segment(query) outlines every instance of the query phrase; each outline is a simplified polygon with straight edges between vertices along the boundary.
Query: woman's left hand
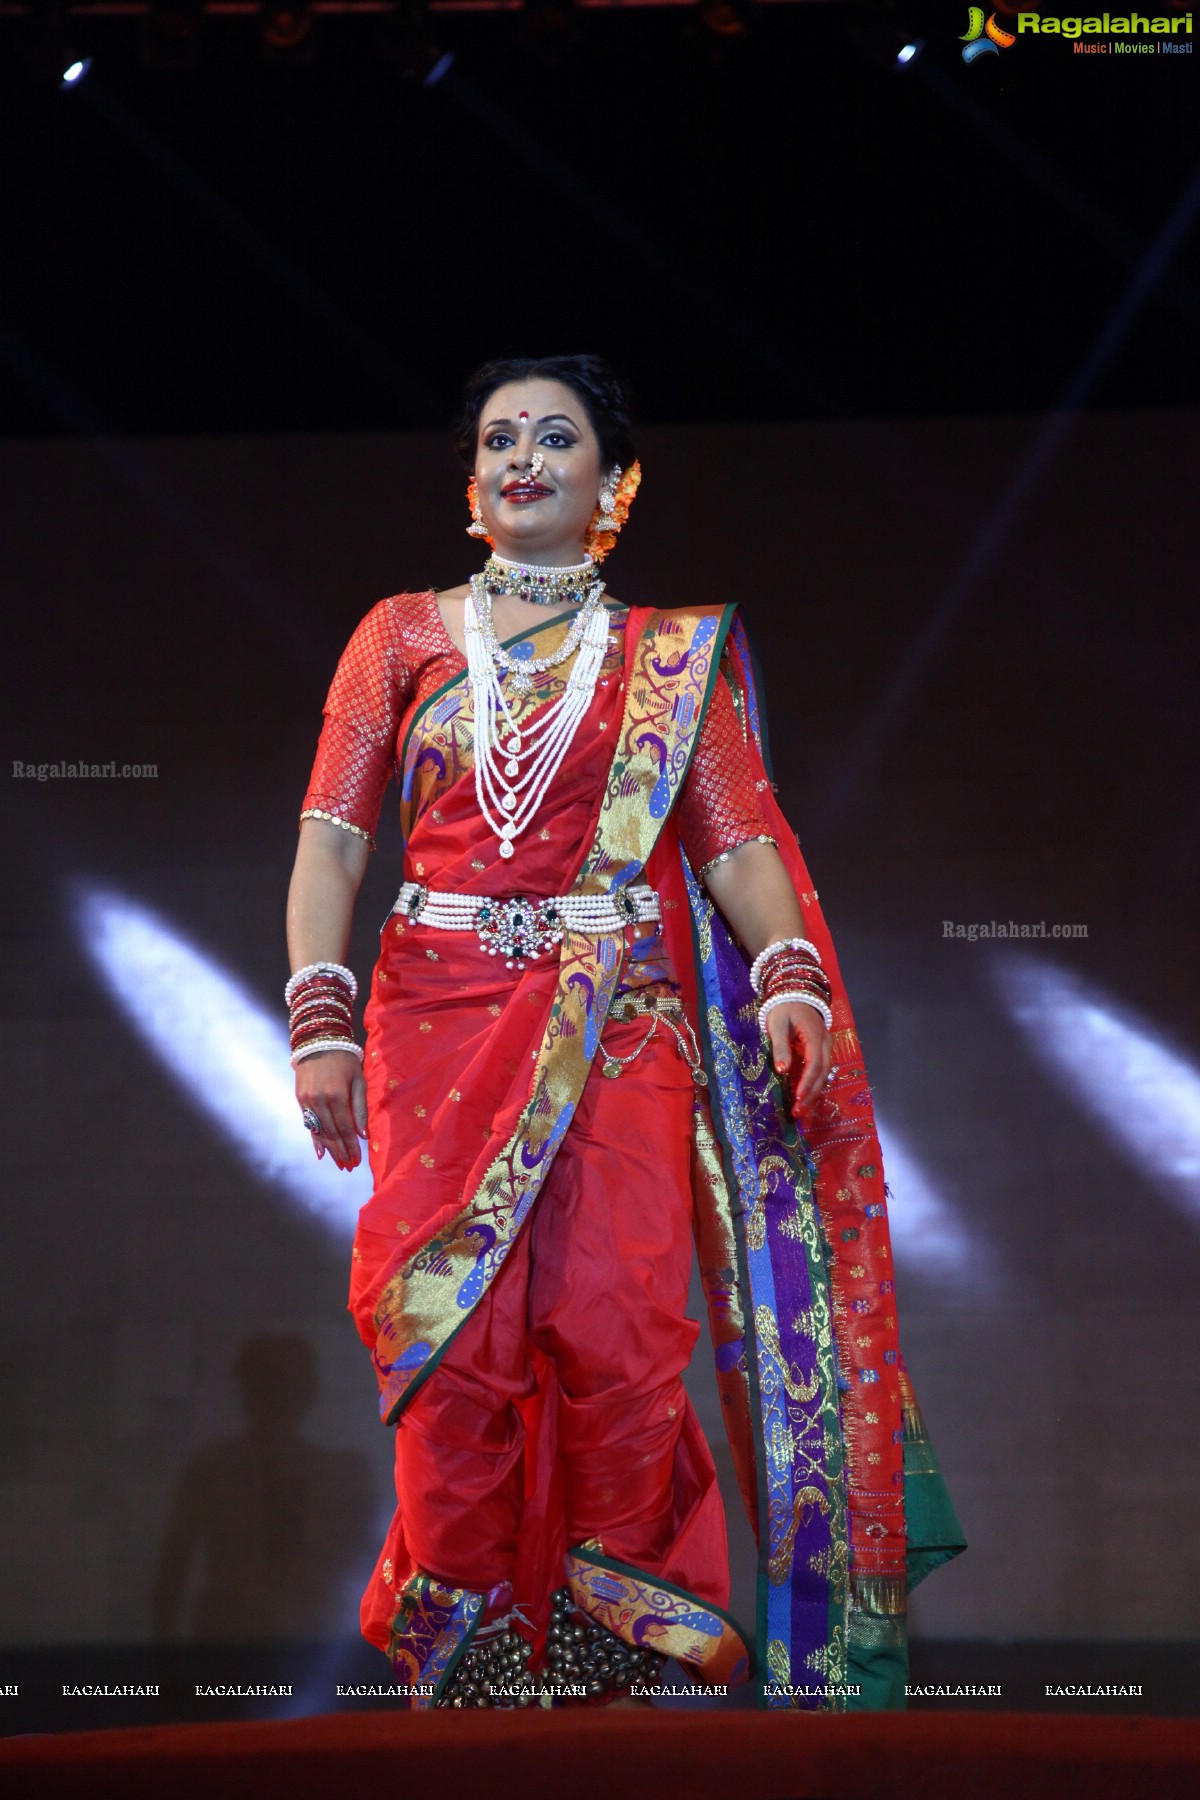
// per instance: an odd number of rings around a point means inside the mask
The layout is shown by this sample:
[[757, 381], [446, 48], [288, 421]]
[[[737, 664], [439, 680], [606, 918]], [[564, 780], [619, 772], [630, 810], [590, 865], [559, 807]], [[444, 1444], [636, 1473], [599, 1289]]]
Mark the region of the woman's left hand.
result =
[[790, 1091], [790, 1110], [793, 1120], [809, 1108], [824, 1089], [832, 1068], [832, 1041], [822, 1018], [811, 1006], [785, 1003], [772, 1008], [765, 1022], [776, 1072]]

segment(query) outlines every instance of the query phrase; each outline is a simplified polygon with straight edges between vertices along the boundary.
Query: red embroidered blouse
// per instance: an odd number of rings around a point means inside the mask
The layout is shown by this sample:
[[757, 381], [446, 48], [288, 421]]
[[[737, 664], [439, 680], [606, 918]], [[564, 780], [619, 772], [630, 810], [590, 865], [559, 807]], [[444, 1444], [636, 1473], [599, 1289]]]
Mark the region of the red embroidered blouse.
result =
[[[433, 592], [401, 594], [382, 601], [360, 622], [340, 660], [325, 703], [325, 720], [300, 818], [324, 818], [371, 840], [408, 714], [464, 667], [465, 660], [446, 632]], [[702, 873], [746, 840], [772, 842], [744, 752], [744, 738], [728, 682], [717, 681], [677, 804], [681, 841], [692, 867]]]

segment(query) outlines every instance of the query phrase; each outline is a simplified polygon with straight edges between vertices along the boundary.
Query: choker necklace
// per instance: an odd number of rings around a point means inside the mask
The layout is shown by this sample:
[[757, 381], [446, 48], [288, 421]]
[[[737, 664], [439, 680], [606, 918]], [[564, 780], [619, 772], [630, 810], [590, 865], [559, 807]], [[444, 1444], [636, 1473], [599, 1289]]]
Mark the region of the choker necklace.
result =
[[[591, 705], [608, 641], [608, 616], [600, 598], [604, 584], [594, 580], [558, 651], [547, 658], [516, 657], [497, 641], [485, 575], [475, 575], [463, 608], [468, 666], [474, 709], [474, 754], [476, 793], [482, 817], [498, 839], [501, 858], [512, 859], [515, 839], [526, 830], [567, 753], [582, 718]], [[515, 694], [523, 698], [532, 691], [534, 673], [561, 663], [577, 650], [578, 654], [560, 698], [536, 711], [526, 726], [518, 726], [502, 684], [504, 675], [510, 676]]]
[[493, 554], [486, 563], [482, 576], [491, 594], [512, 595], [535, 604], [548, 605], [566, 603], [581, 604], [594, 580], [596, 565], [589, 555], [577, 564], [562, 566], [527, 565]]

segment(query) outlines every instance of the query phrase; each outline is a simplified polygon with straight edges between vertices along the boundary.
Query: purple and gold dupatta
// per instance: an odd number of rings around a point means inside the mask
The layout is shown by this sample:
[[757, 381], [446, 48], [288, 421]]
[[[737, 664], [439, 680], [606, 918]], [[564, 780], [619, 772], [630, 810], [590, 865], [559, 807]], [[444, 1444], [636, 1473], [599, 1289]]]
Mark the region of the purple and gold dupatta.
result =
[[[748, 957], [678, 851], [692, 942], [673, 927], [675, 967], [693, 974], [691, 1004], [705, 1054], [710, 1098], [697, 1103], [695, 1156], [696, 1236], [724, 1415], [742, 1493], [759, 1542], [757, 1633], [760, 1701], [767, 1707], [841, 1710], [905, 1705], [907, 1592], [925, 1574], [965, 1546], [900, 1357], [883, 1166], [862, 1054], [829, 932], [796, 839], [773, 798], [757, 682], [745, 627], [733, 614], [721, 671], [731, 686], [765, 813], [802, 905], [806, 936], [817, 945], [833, 987], [835, 1077], [796, 1130], [758, 1027]], [[663, 890], [677, 891], [664, 846], [650, 873]]]

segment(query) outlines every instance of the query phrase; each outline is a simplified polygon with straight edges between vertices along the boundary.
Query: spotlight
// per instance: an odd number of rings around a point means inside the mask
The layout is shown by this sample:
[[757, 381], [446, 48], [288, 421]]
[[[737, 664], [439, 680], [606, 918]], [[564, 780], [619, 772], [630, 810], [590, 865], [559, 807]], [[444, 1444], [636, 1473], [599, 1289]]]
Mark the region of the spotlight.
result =
[[428, 73], [423, 80], [423, 86], [430, 87], [437, 85], [449, 72], [455, 60], [455, 52], [444, 52], [439, 55]]
[[65, 92], [79, 86], [86, 78], [92, 66], [92, 57], [83, 50], [67, 23], [65, 0], [44, 0], [43, 4], [22, 9], [26, 16], [19, 21], [16, 40], [18, 52], [33, 76], [43, 87]]
[[910, 29], [901, 11], [892, 0], [864, 0], [863, 4], [848, 8], [848, 22], [851, 39], [860, 53], [876, 67], [896, 71], [909, 67], [922, 52], [925, 40]]
[[310, 0], [265, 0], [262, 10], [261, 44], [264, 57], [271, 61], [298, 63], [312, 61], [315, 50], [315, 18]]
[[381, 52], [405, 80], [420, 82], [423, 86], [432, 87], [444, 79], [454, 62], [454, 52], [443, 52], [432, 42], [425, 0], [401, 0], [381, 25], [379, 35]]

